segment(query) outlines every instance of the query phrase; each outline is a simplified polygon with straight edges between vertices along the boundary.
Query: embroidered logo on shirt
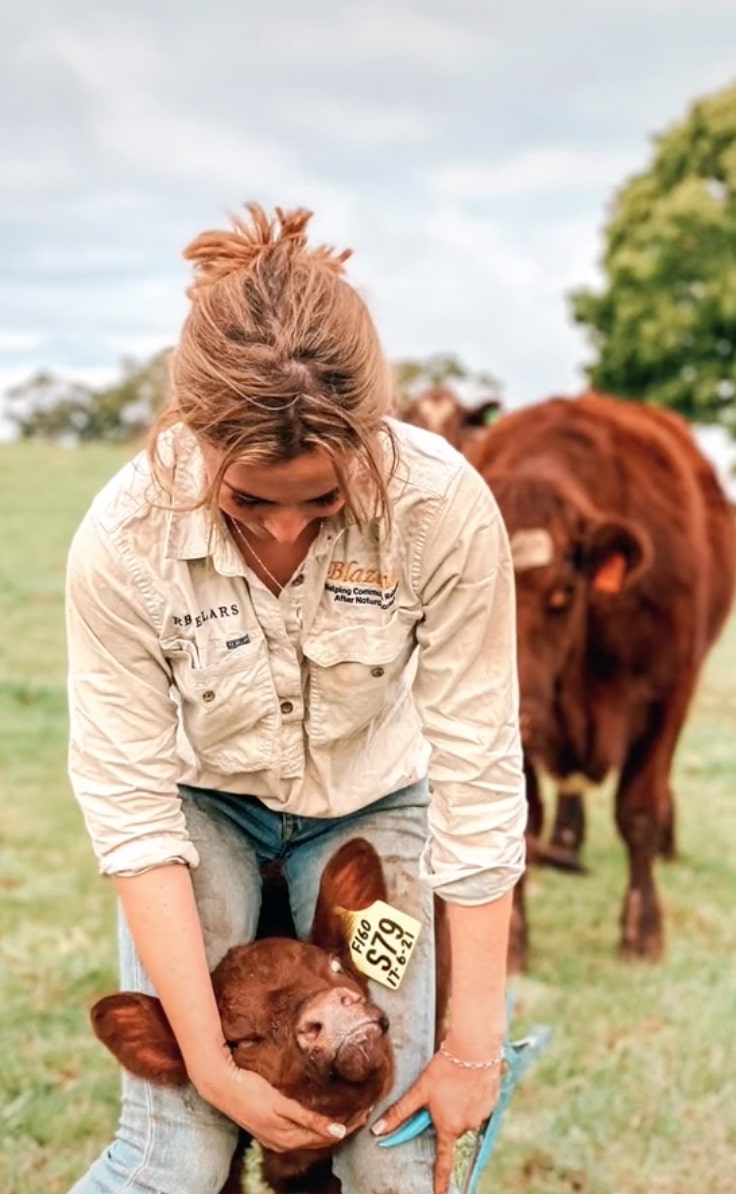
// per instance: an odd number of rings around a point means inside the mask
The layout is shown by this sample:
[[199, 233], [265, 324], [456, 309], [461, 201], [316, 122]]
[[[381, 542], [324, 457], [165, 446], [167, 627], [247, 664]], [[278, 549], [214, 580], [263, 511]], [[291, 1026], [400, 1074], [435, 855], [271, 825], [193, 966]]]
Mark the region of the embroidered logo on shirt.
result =
[[209, 620], [220, 619], [232, 616], [237, 616], [240, 612], [239, 606], [234, 603], [227, 606], [223, 605], [202, 610], [197, 615], [189, 614], [173, 617], [173, 624], [178, 627], [190, 626], [193, 624], [198, 628]]
[[357, 560], [333, 561], [328, 571], [324, 590], [331, 594], [335, 603], [375, 605], [383, 609], [391, 608], [395, 603], [398, 586], [397, 578], [391, 573], [381, 573], [378, 569], [362, 567]]

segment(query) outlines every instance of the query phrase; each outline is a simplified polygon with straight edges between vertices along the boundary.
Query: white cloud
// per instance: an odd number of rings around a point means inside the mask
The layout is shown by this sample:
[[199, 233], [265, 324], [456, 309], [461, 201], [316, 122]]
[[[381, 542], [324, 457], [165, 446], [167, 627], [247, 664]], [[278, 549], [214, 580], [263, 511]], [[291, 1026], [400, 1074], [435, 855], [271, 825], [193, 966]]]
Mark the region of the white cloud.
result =
[[385, 104], [372, 97], [360, 100], [349, 98], [338, 102], [331, 94], [301, 90], [298, 103], [289, 95], [280, 107], [277, 101], [276, 107], [288, 121], [289, 126], [293, 131], [305, 130], [326, 141], [347, 144], [364, 149], [384, 150], [387, 146], [426, 141], [432, 134], [432, 126], [426, 115], [408, 106]]
[[34, 350], [42, 345], [43, 337], [37, 331], [24, 331], [20, 329], [13, 331], [0, 331], [0, 351], [11, 353]]
[[433, 187], [439, 195], [456, 200], [487, 200], [525, 195], [541, 196], [548, 193], [591, 187], [617, 188], [626, 176], [644, 165], [630, 153], [590, 151], [564, 146], [533, 148], [493, 165], [470, 162], [445, 166], [436, 172], [431, 180]]

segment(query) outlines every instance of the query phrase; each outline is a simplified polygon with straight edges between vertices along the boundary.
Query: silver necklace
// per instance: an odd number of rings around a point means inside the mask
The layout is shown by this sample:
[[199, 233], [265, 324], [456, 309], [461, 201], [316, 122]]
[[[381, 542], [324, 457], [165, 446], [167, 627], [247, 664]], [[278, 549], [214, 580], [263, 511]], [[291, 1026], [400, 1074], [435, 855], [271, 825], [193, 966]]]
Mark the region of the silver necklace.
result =
[[[239, 523], [233, 519], [229, 519], [230, 525], [250, 553], [266, 575], [273, 583], [277, 587], [279, 596], [283, 591], [286, 585], [279, 581], [265, 564], [258, 554]], [[317, 535], [320, 534], [324, 524], [322, 519], [319, 524]]]

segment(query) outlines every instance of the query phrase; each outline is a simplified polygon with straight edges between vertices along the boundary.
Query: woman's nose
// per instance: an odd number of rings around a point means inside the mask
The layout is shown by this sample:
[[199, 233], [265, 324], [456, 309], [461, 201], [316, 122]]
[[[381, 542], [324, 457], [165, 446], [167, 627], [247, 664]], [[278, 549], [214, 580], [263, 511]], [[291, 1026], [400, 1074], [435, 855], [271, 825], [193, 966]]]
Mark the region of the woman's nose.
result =
[[294, 543], [310, 521], [302, 512], [296, 509], [284, 508], [268, 514], [262, 521], [262, 525], [277, 542], [288, 544]]

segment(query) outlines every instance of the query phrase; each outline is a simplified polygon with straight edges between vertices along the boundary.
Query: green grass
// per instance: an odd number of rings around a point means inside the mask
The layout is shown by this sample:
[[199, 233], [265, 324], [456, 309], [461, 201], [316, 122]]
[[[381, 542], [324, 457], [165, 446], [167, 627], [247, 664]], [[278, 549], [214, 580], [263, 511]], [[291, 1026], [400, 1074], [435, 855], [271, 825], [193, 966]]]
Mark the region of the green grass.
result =
[[[481, 1191], [509, 1194], [731, 1194], [736, 1186], [736, 981], [734, 974], [736, 853], [736, 620], [713, 655], [679, 752], [676, 775], [682, 860], [659, 868], [669, 946], [663, 965], [623, 965], [616, 956], [618, 913], [624, 885], [624, 859], [611, 822], [610, 795], [602, 793], [590, 808], [587, 879], [534, 870], [530, 877], [531, 969], [514, 984], [518, 1031], [538, 1021], [553, 1026], [553, 1043], [518, 1090]], [[28, 445], [0, 446], [0, 786], [2, 804], [0, 870], [0, 1190], [5, 1194], [63, 1194], [110, 1137], [116, 1118], [119, 1074], [89, 1030], [86, 1009], [95, 996], [116, 986], [113, 901], [110, 886], [100, 879], [67, 781], [62, 599], [64, 559], [71, 534], [89, 499], [125, 456], [109, 448], [69, 451]]]

